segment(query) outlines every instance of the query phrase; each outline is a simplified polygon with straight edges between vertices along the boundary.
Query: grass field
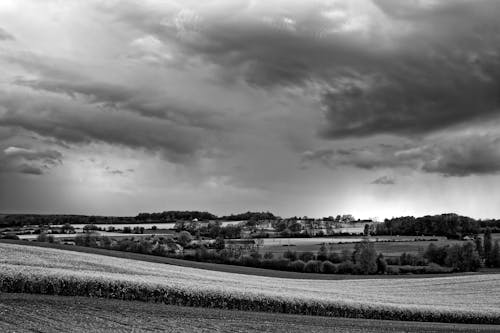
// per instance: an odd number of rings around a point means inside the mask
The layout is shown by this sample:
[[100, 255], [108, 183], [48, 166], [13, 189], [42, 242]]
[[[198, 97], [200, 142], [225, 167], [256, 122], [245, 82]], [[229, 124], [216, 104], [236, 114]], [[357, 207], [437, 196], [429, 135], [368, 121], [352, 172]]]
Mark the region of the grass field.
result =
[[[448, 240], [443, 237], [436, 237], [437, 241], [424, 240], [415, 241], [413, 240], [419, 237], [379, 237], [380, 240], [386, 240], [391, 239], [398, 240], [391, 242], [387, 241], [375, 242], [374, 245], [377, 252], [381, 252], [386, 256], [400, 256], [403, 252], [412, 253], [423, 253], [431, 242], [439, 246], [449, 245], [464, 242], [460, 240]], [[280, 256], [288, 250], [299, 252], [304, 252], [308, 251], [317, 253], [324, 241], [328, 250], [337, 252], [341, 252], [344, 250], [354, 250], [355, 243], [347, 241], [339, 244], [337, 241], [329, 242], [322, 239], [309, 238], [307, 239], [296, 239], [289, 242], [269, 242], [263, 247], [262, 251], [266, 252], [267, 251], [272, 252], [276, 256]], [[358, 237], [354, 239], [360, 239]]]
[[[338, 243], [338, 239], [332, 238], [299, 238], [287, 240], [281, 239], [267, 240], [264, 244], [262, 252], [270, 251], [278, 257], [288, 250], [299, 252], [317, 252], [324, 242], [330, 251], [341, 252], [344, 250], [354, 250], [355, 245], [352, 240], [357, 241], [361, 237], [354, 236], [352, 237], [342, 237], [343, 243]], [[378, 239], [382, 241], [374, 243], [376, 251], [383, 253], [386, 257], [396, 256], [400, 256], [403, 252], [416, 254], [418, 253], [422, 254], [427, 248], [432, 243], [438, 246], [461, 244], [465, 241], [448, 239], [444, 237], [424, 237], [426, 239], [438, 239], [433, 241], [427, 240], [423, 240], [413, 241], [423, 237], [410, 236], [373, 236], [372, 239]], [[500, 240], [500, 234], [492, 234], [493, 241]], [[384, 240], [395, 240], [390, 242]]]
[[3, 290], [7, 291], [11, 288], [46, 293], [57, 292], [84, 295], [164, 301], [169, 303], [266, 311], [279, 311], [304, 314], [325, 314], [355, 317], [433, 321], [500, 323], [500, 280], [497, 274], [420, 279], [322, 280], [303, 280], [263, 277], [203, 270], [193, 268], [154, 264], [146, 262], [52, 249], [0, 243], [0, 280]]
[[[161, 264], [165, 264], [223, 272], [252, 275], [271, 277], [295, 279], [336, 280], [371, 279], [378, 279], [382, 278], [387, 279], [422, 278], [443, 277], [473, 275], [477, 275], [477, 272], [452, 273], [409, 275], [361, 275], [339, 274], [325, 274], [284, 271], [242, 266], [193, 261], [173, 258], [135, 253], [79, 246], [40, 242], [32, 242], [9, 240], [3, 239], [0, 243], [15, 244], [27, 246], [58, 249], [84, 253], [104, 255], [118, 258], [131, 259]], [[492, 274], [500, 273], [499, 269], [482, 269], [481, 274], [487, 273]]]
[[154, 331], [173, 332], [329, 332], [369, 332], [373, 333], [394, 332], [426, 332], [430, 333], [453, 332], [498, 332], [498, 326], [437, 323], [407, 322], [323, 317], [269, 313], [262, 313], [201, 308], [193, 308], [151, 303], [103, 299], [92, 299], [84, 297], [68, 297], [44, 295], [14, 294], [3, 293], [0, 298], [0, 332], [37, 332], [41, 333], [56, 332], [150, 332]]

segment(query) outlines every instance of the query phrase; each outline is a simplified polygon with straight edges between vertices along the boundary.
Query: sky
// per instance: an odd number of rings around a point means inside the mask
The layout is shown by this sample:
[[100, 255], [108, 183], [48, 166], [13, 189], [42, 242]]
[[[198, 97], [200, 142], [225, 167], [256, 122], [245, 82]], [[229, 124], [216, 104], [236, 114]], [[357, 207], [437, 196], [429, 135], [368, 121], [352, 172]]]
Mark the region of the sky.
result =
[[123, 215], [170, 210], [204, 210], [220, 215], [249, 211], [270, 211], [281, 216], [305, 216], [316, 217], [352, 214], [359, 219], [454, 212], [478, 218], [500, 217], [500, 3], [496, 0], [246, 1], [177, 1], [129, 0], [122, 1], [24, 0], [0, 0], [0, 213], [57, 213]]

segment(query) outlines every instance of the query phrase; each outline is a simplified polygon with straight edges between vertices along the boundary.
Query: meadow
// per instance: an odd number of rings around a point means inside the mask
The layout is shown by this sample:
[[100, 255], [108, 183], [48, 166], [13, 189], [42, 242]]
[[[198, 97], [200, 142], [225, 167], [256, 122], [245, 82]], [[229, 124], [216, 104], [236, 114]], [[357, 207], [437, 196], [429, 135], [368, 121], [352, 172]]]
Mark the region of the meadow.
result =
[[215, 308], [361, 318], [491, 324], [500, 324], [500, 283], [498, 274], [457, 276], [438, 278], [375, 279], [365, 280], [319, 280], [274, 278], [203, 270], [194, 268], [155, 264], [141, 261], [52, 249], [10, 244], [0, 244], [0, 290], [6, 292], [18, 292], [111, 298], [157, 302], [171, 304]]

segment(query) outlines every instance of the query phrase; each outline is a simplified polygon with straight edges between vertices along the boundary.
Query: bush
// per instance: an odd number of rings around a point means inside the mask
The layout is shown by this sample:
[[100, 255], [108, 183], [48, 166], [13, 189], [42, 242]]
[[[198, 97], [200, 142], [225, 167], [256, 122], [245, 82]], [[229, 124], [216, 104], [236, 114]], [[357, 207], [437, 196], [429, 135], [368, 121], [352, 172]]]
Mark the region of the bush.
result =
[[424, 271], [424, 267], [422, 266], [402, 265], [404, 266], [400, 266], [399, 269], [400, 274], [422, 274]]
[[313, 252], [305, 251], [307, 252], [303, 252], [299, 255], [299, 259], [305, 262], [307, 262], [315, 259], [314, 253]]
[[289, 270], [290, 268], [290, 261], [287, 259], [265, 259], [260, 262], [260, 267], [268, 269], [283, 270]]
[[44, 232], [43, 232], [37, 236], [36, 240], [39, 242], [43, 242], [54, 243], [55, 241], [55, 239], [53, 235], [49, 235]]
[[340, 255], [336, 252], [332, 252], [330, 253], [329, 254], [327, 260], [333, 263], [337, 264], [342, 262], [342, 259]]
[[304, 272], [313, 273], [320, 273], [321, 271], [321, 261], [315, 260], [311, 260], [307, 262], [304, 267]]
[[400, 274], [400, 271], [399, 266], [394, 266], [390, 265], [392, 266], [388, 266], [386, 271], [388, 275], [389, 274], [392, 275], [396, 275]]
[[321, 272], [327, 274], [334, 274], [337, 272], [337, 268], [336, 267], [332, 262], [328, 261], [325, 261], [321, 263]]
[[351, 274], [354, 272], [355, 268], [355, 266], [352, 261], [348, 260], [343, 262], [337, 266], [337, 273], [342, 274]]
[[446, 258], [447, 254], [447, 246], [439, 247], [437, 246], [433, 243], [431, 243], [427, 248], [424, 254], [424, 257], [429, 260], [429, 261], [440, 265], [444, 265], [445, 263]]
[[283, 258], [289, 259], [291, 261], [296, 261], [298, 258], [297, 253], [294, 251], [288, 250], [283, 253]]
[[0, 238], [3, 239], [19, 240], [20, 239], [17, 235], [13, 234], [4, 234], [6, 235], [2, 235]]
[[427, 263], [423, 257], [421, 256], [408, 253], [402, 253], [400, 257], [400, 265], [404, 265], [423, 266], [427, 264]]
[[429, 265], [424, 267], [424, 272], [422, 273], [429, 274], [437, 274], [450, 273], [452, 269], [444, 267], [434, 263], [430, 263]]
[[381, 252], [378, 256], [376, 261], [377, 265], [377, 273], [381, 274], [385, 274], [387, 270], [387, 263], [382, 253]]
[[290, 266], [289, 266], [291, 270], [298, 272], [303, 272], [305, 267], [305, 265], [304, 261], [300, 260], [296, 260], [291, 262], [290, 261]]
[[398, 266], [401, 265], [400, 258], [401, 257], [386, 257], [385, 259], [388, 265]]
[[322, 261], [324, 261], [328, 259], [328, 252], [326, 247], [324, 243], [323, 243], [320, 248], [316, 256], [317, 260]]
[[269, 252], [265, 252], [264, 257], [264, 259], [272, 259], [274, 258], [274, 254], [273, 253], [268, 251]]

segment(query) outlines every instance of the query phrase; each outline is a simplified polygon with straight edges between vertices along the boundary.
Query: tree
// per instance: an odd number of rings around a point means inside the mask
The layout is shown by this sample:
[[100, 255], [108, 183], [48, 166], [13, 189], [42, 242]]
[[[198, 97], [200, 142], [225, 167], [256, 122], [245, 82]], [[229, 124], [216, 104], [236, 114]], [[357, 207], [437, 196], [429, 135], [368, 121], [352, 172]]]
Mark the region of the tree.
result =
[[192, 235], [187, 231], [181, 231], [179, 234], [178, 239], [178, 243], [182, 246], [184, 247], [189, 244], [192, 240]]
[[369, 224], [365, 224], [364, 226], [364, 230], [363, 232], [364, 236], [369, 236], [370, 234], [370, 226]]
[[446, 266], [451, 267], [457, 271], [476, 271], [481, 265], [480, 259], [475, 247], [472, 243], [468, 242], [462, 246], [456, 244], [452, 246], [447, 248], [447, 254], [445, 262]]
[[61, 228], [61, 232], [66, 234], [70, 233], [74, 233], [75, 231], [74, 227], [69, 223], [65, 223]]
[[500, 241], [496, 240], [490, 254], [490, 263], [491, 267], [493, 267], [500, 268], [500, 247], [499, 242]]
[[484, 249], [483, 245], [482, 240], [480, 237], [476, 237], [474, 240], [476, 248], [476, 249], [478, 253], [481, 258], [484, 258]]
[[377, 273], [384, 274], [387, 270], [387, 263], [382, 253], [379, 253], [378, 257], [377, 258]]
[[484, 239], [483, 243], [484, 249], [484, 256], [486, 260], [485, 261], [486, 266], [490, 267], [490, 260], [492, 249], [492, 236], [491, 229], [489, 228], [487, 228], [484, 235]]
[[374, 247], [373, 243], [365, 241], [357, 244], [356, 243], [354, 255], [355, 263], [359, 268], [361, 273], [366, 274], [372, 274], [376, 273], [378, 268], [377, 265], [377, 254]]
[[326, 246], [324, 242], [320, 247], [320, 248], [317, 254], [317, 260], [322, 261], [323, 261], [327, 260], [328, 256], [328, 251]]
[[223, 238], [219, 236], [220, 237], [217, 237], [214, 244], [214, 248], [220, 251], [221, 249], [222, 251], [225, 247], [225, 242]]

